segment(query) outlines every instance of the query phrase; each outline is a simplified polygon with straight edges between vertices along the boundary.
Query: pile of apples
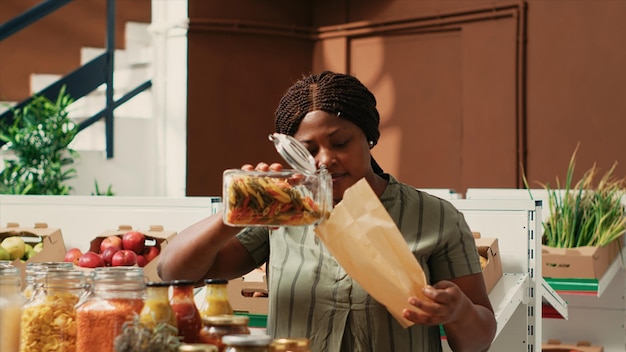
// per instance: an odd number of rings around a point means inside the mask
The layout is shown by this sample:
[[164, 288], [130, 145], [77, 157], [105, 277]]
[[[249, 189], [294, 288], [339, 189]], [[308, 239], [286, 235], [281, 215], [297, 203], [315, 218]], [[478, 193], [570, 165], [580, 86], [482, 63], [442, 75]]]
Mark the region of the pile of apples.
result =
[[136, 266], [143, 267], [159, 255], [161, 249], [156, 245], [146, 245], [146, 236], [142, 232], [136, 231], [129, 231], [120, 236], [114, 235], [104, 238], [100, 244], [99, 253], [92, 251], [88, 251], [84, 253], [78, 248], [72, 248], [67, 251], [64, 258], [64, 262], [71, 262], [78, 266], [86, 268], [92, 268], [110, 266]]

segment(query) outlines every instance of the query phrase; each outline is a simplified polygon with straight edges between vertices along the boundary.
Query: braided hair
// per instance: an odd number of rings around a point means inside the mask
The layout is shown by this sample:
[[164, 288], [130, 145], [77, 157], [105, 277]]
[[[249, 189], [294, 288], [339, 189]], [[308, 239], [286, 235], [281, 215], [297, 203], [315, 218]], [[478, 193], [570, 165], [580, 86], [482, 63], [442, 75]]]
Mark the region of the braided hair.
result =
[[[281, 99], [275, 113], [275, 126], [276, 132], [293, 136], [299, 128], [301, 122], [307, 113], [317, 110], [321, 110], [347, 120], [358, 126], [364, 133], [371, 147], [376, 145], [380, 136], [379, 125], [380, 120], [379, 113], [376, 107], [376, 99], [372, 92], [359, 81], [356, 77], [345, 74], [325, 71], [320, 73], [307, 76], [298, 81], [288, 89]], [[380, 174], [384, 171], [371, 156], [371, 164], [375, 173]]]

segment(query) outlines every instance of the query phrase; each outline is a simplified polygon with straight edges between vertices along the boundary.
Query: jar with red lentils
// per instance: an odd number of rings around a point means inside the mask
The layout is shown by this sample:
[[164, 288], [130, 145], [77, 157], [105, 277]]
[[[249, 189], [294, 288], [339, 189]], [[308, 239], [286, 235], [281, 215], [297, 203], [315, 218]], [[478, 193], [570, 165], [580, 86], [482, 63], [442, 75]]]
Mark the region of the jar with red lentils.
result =
[[135, 315], [139, 315], [143, 307], [144, 290], [145, 286], [143, 269], [139, 267], [101, 267], [94, 270], [92, 274], [92, 284], [90, 296], [77, 307], [76, 317], [77, 341], [77, 351], [84, 352], [114, 352], [114, 342], [116, 337], [122, 333], [123, 324], [127, 321], [131, 321]]

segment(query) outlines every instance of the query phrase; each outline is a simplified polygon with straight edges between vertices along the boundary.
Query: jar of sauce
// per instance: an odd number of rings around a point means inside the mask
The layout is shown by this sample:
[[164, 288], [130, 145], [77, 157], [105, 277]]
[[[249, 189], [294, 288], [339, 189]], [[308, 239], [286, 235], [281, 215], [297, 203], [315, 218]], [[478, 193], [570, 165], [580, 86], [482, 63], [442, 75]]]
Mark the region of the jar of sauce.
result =
[[224, 279], [205, 279], [205, 299], [200, 309], [200, 313], [203, 318], [219, 315], [233, 315], [233, 310], [230, 304], [227, 291], [228, 280]]
[[249, 317], [240, 315], [222, 315], [218, 316], [202, 317], [203, 326], [200, 332], [199, 338], [201, 343], [212, 344], [217, 346], [220, 351], [224, 351], [225, 346], [222, 340], [223, 336], [236, 334], [239, 335], [249, 335], [250, 331], [248, 326], [249, 322]]
[[20, 268], [12, 266], [9, 261], [0, 263], [0, 351], [5, 352], [18, 352], [20, 345], [20, 323], [21, 307], [26, 299], [20, 294]]
[[147, 282], [145, 292], [146, 294], [143, 307], [140, 314], [140, 322], [146, 327], [152, 329], [158, 324], [163, 322], [177, 328], [177, 320], [169, 301], [169, 288], [170, 284], [167, 282]]
[[175, 280], [170, 283], [172, 287], [172, 296], [170, 300], [170, 305], [174, 313], [176, 318], [179, 336], [182, 336], [184, 344], [194, 344], [199, 342], [199, 334], [202, 327], [202, 319], [199, 311], [195, 303], [194, 296], [194, 282], [190, 280]]

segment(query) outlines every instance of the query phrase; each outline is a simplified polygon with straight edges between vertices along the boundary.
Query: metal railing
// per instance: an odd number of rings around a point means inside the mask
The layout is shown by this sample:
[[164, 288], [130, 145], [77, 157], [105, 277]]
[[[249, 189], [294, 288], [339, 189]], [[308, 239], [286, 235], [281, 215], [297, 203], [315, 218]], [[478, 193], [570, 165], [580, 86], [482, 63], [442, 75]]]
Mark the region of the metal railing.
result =
[[[105, 118], [106, 150], [107, 158], [112, 158], [114, 154], [114, 110], [140, 93], [148, 89], [153, 85], [151, 80], [146, 81], [116, 100], [113, 95], [114, 91], [113, 78], [114, 67], [116, 0], [107, 0], [106, 43], [105, 52], [67, 75], [38, 92], [33, 96], [42, 96], [54, 101], [57, 97], [62, 87], [66, 86], [66, 92], [75, 101], [85, 96], [98, 88], [101, 84], [106, 84], [106, 101], [105, 108], [78, 124], [78, 131], [81, 131], [95, 123], [101, 119]], [[74, 0], [45, 0], [14, 18], [0, 25], [0, 41], [27, 27], [42, 18], [61, 8]], [[12, 110], [22, 108], [32, 101], [34, 97], [30, 97], [0, 115], [0, 121], [10, 124], [14, 118]], [[5, 143], [1, 140], [0, 147]]]

